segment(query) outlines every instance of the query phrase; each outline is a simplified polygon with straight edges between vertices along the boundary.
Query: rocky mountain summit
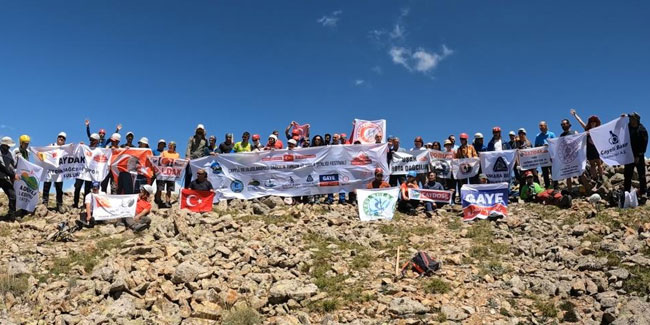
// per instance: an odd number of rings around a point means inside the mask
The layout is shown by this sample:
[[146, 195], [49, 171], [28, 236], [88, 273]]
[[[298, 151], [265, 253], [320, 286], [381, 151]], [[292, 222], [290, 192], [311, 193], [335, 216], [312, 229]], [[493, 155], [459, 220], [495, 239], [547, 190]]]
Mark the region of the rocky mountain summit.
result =
[[[431, 218], [398, 214], [393, 221], [359, 222], [355, 205], [286, 205], [281, 198], [270, 197], [259, 200], [222, 202], [211, 213], [197, 214], [175, 208], [152, 211], [152, 227], [137, 235], [122, 226], [106, 224], [72, 233], [72, 241], [58, 242], [48, 239], [60, 221], [77, 219], [76, 212], [55, 213], [40, 206], [34, 215], [15, 223], [0, 223], [0, 324], [10, 324], [424, 324], [447, 323], [487, 324], [541, 324], [567, 322], [585, 324], [650, 324], [650, 207], [627, 210], [597, 207], [580, 199], [569, 210], [535, 204], [512, 203], [508, 219], [462, 223], [458, 205], [440, 210]], [[418, 278], [411, 271], [403, 278], [396, 276], [396, 254], [400, 247], [399, 266], [421, 249], [442, 262], [442, 267], [434, 276]]]

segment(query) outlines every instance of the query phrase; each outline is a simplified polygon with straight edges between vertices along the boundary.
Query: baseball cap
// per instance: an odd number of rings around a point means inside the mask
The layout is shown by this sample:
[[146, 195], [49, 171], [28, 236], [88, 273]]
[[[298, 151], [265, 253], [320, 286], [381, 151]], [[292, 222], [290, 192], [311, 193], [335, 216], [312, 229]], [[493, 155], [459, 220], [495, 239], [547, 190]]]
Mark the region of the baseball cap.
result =
[[60, 137], [67, 138], [67, 134], [64, 132], [60, 132], [57, 137]]
[[482, 133], [478, 132], [474, 134], [474, 138], [481, 139], [485, 138], [484, 137]]
[[148, 145], [149, 143], [148, 138], [144, 137], [143, 137], [137, 142], [141, 143], [146, 144]]
[[141, 188], [142, 189], [146, 191], [150, 194], [153, 194], [154, 191], [153, 186], [146, 184], [147, 185], [142, 185]]
[[409, 171], [407, 174], [408, 177], [417, 177], [417, 173], [414, 171]]
[[92, 188], [99, 188], [101, 184], [101, 183], [97, 181], [93, 181], [92, 184]]
[[167, 142], [163, 139], [159, 139], [158, 144], [163, 143], [167, 144], [165, 143]]
[[198, 124], [196, 128], [197, 130], [200, 129], [205, 130], [205, 128], [203, 124]]
[[509, 135], [511, 135], [515, 136], [517, 134], [513, 131], [511, 131], [510, 130]]
[[526, 130], [524, 129], [526, 128], [519, 128], [518, 131], [518, 133], [522, 133], [527, 134]]
[[447, 139], [445, 140], [443, 145], [452, 145], [452, 144], [451, 140]]

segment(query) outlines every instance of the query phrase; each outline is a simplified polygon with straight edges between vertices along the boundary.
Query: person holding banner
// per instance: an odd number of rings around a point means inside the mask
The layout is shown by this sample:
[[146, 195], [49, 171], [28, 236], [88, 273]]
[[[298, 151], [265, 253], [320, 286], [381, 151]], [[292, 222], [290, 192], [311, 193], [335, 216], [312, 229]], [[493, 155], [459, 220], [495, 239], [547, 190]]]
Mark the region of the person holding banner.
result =
[[[59, 182], [54, 182], [56, 194], [56, 211], [61, 212], [63, 201], [63, 181]], [[49, 194], [51, 187], [52, 183], [51, 181], [47, 181], [43, 183], [43, 197], [42, 202], [47, 208], [49, 200]], [[61, 146], [65, 145], [67, 136], [66, 132], [61, 132], [57, 135], [57, 139], [56, 143], [49, 145], [52, 146]]]
[[508, 142], [503, 141], [501, 134], [501, 128], [497, 126], [492, 129], [493, 136], [492, 138], [488, 144], [486, 151], [499, 151], [508, 150], [512, 149], [509, 144]]
[[[468, 140], [469, 136], [465, 133], [461, 133], [459, 137], [460, 138], [461, 146], [456, 150], [455, 159], [474, 158], [478, 158], [478, 154], [474, 147], [468, 144]], [[458, 179], [457, 182], [459, 183], [458, 187], [460, 188], [464, 182], [474, 184], [478, 184], [478, 177], [473, 177], [468, 179], [462, 180], [464, 179]]]
[[233, 150], [237, 153], [242, 152], [251, 152], [252, 150], [251, 144], [249, 141], [250, 135], [251, 134], [247, 131], [242, 134], [242, 140], [234, 144]]
[[[422, 187], [423, 189], [440, 190], [444, 190], [443, 186], [437, 181], [437, 177], [436, 172], [432, 171], [428, 173], [426, 183]], [[432, 212], [435, 210], [432, 202], [425, 201], [425, 212], [428, 217], [430, 217]], [[445, 203], [435, 203], [436, 209], [442, 207]]]
[[83, 226], [88, 227], [92, 227], [94, 224], [92, 216], [93, 209], [93, 205], [92, 203], [94, 195], [105, 194], [104, 192], [100, 192], [100, 182], [92, 182], [91, 187], [91, 192], [87, 194], [84, 200], [85, 207], [85, 211], [80, 213], [80, 220]]
[[233, 133], [226, 133], [225, 136], [225, 140], [219, 146], [219, 153], [221, 154], [228, 153], [232, 153], [235, 145], [233, 141], [233, 137], [234, 137]]
[[647, 191], [645, 159], [645, 155], [648, 142], [648, 133], [645, 127], [640, 122], [640, 116], [637, 112], [628, 114], [629, 120], [628, 125], [630, 137], [630, 143], [634, 159], [634, 163], [626, 164], [624, 168], [624, 189], [629, 192], [631, 190], [632, 180], [635, 167], [638, 174], [640, 196], [639, 202], [642, 206], [646, 201]]
[[[157, 189], [155, 195], [154, 202], [157, 203], [160, 208], [171, 208], [171, 194], [175, 189], [175, 180], [166, 180], [156, 179]], [[162, 151], [161, 157], [174, 160], [175, 159], [180, 159], [180, 154], [176, 150], [176, 144], [173, 140], [169, 143], [168, 150]], [[162, 194], [166, 189], [166, 199], [164, 203], [162, 200]]]
[[165, 150], [166, 145], [166, 141], [163, 139], [159, 139], [156, 150], [152, 153], [157, 156], [162, 156], [162, 155]]
[[[600, 183], [602, 182], [604, 173], [603, 167], [598, 150], [595, 145], [590, 135], [587, 135], [587, 159], [589, 162], [592, 179], [596, 180]], [[591, 129], [597, 127], [601, 125], [601, 121], [598, 117], [594, 115], [590, 116], [586, 124], [579, 116], [575, 110], [576, 109], [571, 109], [570, 112], [573, 116], [580, 124], [587, 133]]]
[[416, 208], [420, 202], [417, 200], [413, 200], [409, 199], [408, 190], [409, 188], [418, 189], [419, 187], [417, 183], [417, 173], [414, 171], [409, 171], [407, 175], [406, 182], [402, 183], [400, 187], [401, 198], [398, 204], [398, 210], [403, 213], [405, 213], [412, 216], [416, 215]]
[[0, 186], [7, 197], [9, 202], [7, 215], [3, 217], [7, 220], [13, 220], [16, 210], [16, 196], [13, 184], [16, 178], [15, 171], [16, 162], [10, 148], [15, 146], [14, 141], [9, 137], [3, 137], [0, 141]]
[[389, 188], [391, 187], [388, 183], [383, 180], [383, 170], [380, 168], [375, 168], [374, 172], [375, 176], [373, 180], [371, 182], [367, 184], [366, 188], [369, 189]]
[[[106, 130], [102, 128], [100, 128], [98, 132], [99, 138], [99, 145], [100, 147], [104, 147], [109, 144], [109, 142], [106, 138], [105, 140]], [[85, 122], [87, 136], [89, 139], [91, 135], [90, 126], [90, 121], [86, 119]], [[120, 130], [121, 130], [122, 126], [123, 125], [119, 124], [116, 127], [115, 133], [119, 134]]]
[[149, 202], [149, 198], [153, 192], [153, 187], [150, 185], [143, 185], [140, 190], [139, 196], [138, 197], [135, 215], [133, 218], [130, 217], [122, 219], [125, 225], [125, 226], [129, 228], [135, 232], [139, 232], [148, 228], [151, 223], [151, 219], [147, 216], [151, 210], [151, 203]]
[[[551, 131], [548, 130], [547, 122], [543, 121], [539, 121], [539, 127], [540, 133], [537, 134], [534, 145], [537, 147], [548, 145], [548, 139], [556, 138], [555, 134]], [[544, 182], [546, 189], [551, 188], [551, 182], [550, 178], [551, 170], [551, 166], [546, 167], [542, 167], [542, 173]], [[557, 181], [554, 181], [552, 187], [556, 188], [558, 185]]]
[[264, 146], [261, 144], [260, 139], [260, 135], [258, 134], [253, 134], [252, 138], [252, 142], [251, 151], [254, 152], [259, 152], [263, 150]]
[[[80, 194], [82, 186], [84, 187], [84, 199], [91, 191], [92, 182], [89, 180], [85, 180], [80, 173], [80, 177], [75, 179], [74, 189], [73, 204], [74, 209], [80, 208], [79, 204]], [[90, 141], [89, 147], [91, 150], [96, 148], [98, 146], [100, 137], [97, 133], [92, 133], [89, 138], [89, 143]]]
[[27, 161], [31, 160], [30, 159], [30, 153], [29, 148], [30, 140], [31, 140], [29, 136], [25, 134], [24, 134], [19, 137], [19, 147], [15, 149], [13, 153], [16, 158], [20, 156], [21, 157]]

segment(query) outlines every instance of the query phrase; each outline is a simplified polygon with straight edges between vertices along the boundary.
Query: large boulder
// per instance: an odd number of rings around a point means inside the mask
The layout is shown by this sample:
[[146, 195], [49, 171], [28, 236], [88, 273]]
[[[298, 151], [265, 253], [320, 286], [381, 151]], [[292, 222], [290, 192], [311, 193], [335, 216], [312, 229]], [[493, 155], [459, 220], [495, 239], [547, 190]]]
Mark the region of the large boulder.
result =
[[316, 294], [318, 290], [317, 286], [311, 283], [307, 284], [304, 284], [296, 280], [281, 280], [274, 283], [270, 290], [270, 301], [273, 303], [280, 303], [288, 301], [289, 299], [293, 299], [297, 301], [300, 301], [310, 297]]

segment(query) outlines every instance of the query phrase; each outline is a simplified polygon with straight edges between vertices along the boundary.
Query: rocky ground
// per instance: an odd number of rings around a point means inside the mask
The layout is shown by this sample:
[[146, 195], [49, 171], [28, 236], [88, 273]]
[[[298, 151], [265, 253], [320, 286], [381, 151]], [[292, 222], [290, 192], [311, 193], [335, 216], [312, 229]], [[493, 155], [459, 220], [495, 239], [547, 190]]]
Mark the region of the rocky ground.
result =
[[[0, 223], [0, 324], [256, 324], [260, 323], [283, 324], [420, 324], [461, 322], [471, 324], [541, 324], [567, 322], [586, 324], [650, 324], [650, 209], [646, 206], [631, 210], [595, 207], [583, 200], [576, 200], [572, 209], [564, 210], [535, 204], [511, 203], [509, 217], [498, 221], [460, 222], [458, 207], [442, 210], [432, 217], [397, 215], [394, 221], [360, 222], [354, 205], [286, 205], [279, 197], [260, 200], [223, 202], [210, 213], [196, 214], [174, 208], [152, 212], [152, 227], [137, 235], [121, 226], [101, 225], [74, 233], [71, 243], [47, 240], [59, 222], [76, 218], [75, 211], [59, 214], [39, 206], [35, 214], [16, 223]], [[443, 262], [442, 269], [433, 277], [418, 278], [411, 272], [404, 278], [395, 277], [396, 253], [400, 247], [400, 265], [420, 249]]]

